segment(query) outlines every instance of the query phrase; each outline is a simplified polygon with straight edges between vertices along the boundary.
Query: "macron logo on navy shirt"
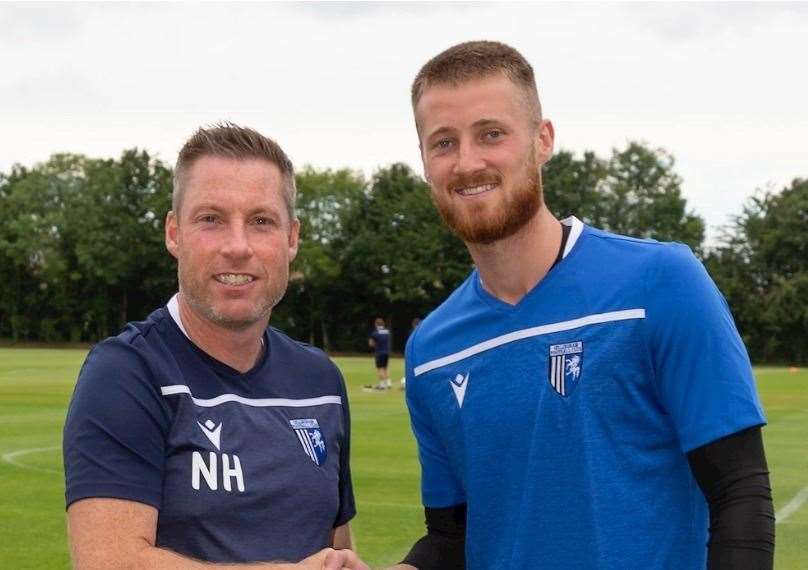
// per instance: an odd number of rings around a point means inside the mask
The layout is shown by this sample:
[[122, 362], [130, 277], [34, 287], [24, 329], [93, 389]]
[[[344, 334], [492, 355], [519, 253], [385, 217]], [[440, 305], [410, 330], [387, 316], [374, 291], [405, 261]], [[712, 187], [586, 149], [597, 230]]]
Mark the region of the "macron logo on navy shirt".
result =
[[220, 440], [221, 430], [222, 424], [220, 423], [217, 427], [211, 420], [207, 420], [204, 425], [196, 421], [202, 431], [216, 448], [218, 451], [220, 448]]
[[[240, 460], [238, 456], [233, 454], [209, 452], [207, 462], [200, 451], [194, 451], [192, 455], [192, 486], [196, 491], [200, 490], [202, 479], [211, 491], [217, 491], [220, 486], [225, 491], [230, 493], [233, 489], [233, 480], [235, 480], [237, 490], [243, 493], [245, 489], [244, 478]], [[214, 445], [217, 450], [221, 450], [221, 437], [223, 423], [216, 424], [209, 419], [203, 424], [197, 421], [198, 425], [209, 441]]]

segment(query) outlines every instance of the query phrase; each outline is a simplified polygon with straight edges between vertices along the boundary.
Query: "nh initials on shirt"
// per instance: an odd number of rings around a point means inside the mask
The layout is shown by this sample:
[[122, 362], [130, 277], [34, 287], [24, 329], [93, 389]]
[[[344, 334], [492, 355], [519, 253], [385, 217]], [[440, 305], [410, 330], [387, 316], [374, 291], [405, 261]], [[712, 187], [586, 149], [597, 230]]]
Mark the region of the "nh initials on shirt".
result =
[[[196, 490], [200, 490], [200, 480], [203, 478], [210, 490], [216, 491], [219, 487], [219, 472], [221, 472], [222, 488], [228, 492], [232, 492], [232, 480], [235, 479], [237, 490], [243, 493], [245, 490], [243, 474], [240, 461], [238, 455], [229, 455], [225, 453], [220, 456], [214, 452], [209, 452], [207, 463], [203, 457], [202, 453], [194, 451], [192, 457], [192, 487]], [[217, 467], [221, 457], [221, 470]]]

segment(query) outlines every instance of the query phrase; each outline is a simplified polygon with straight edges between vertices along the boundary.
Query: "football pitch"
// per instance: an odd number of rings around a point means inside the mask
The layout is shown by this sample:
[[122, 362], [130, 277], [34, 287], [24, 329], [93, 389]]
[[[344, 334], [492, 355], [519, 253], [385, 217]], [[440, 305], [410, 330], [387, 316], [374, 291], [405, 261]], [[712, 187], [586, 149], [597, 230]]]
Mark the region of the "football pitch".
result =
[[[0, 349], [0, 538], [0, 568], [70, 568], [65, 535], [63, 481], [60, 444], [65, 412], [85, 351], [60, 349]], [[396, 388], [388, 393], [364, 393], [361, 385], [376, 381], [372, 358], [348, 357], [335, 359], [347, 379], [352, 417], [352, 468], [358, 514], [352, 523], [361, 555], [374, 569], [398, 562], [423, 529], [423, 514], [419, 499], [419, 468], [402, 392]], [[756, 378], [769, 422], [764, 432], [778, 518], [775, 568], [781, 569], [808, 569], [808, 393], [808, 370], [791, 371], [784, 368], [756, 368]], [[401, 378], [403, 364], [400, 358], [391, 360], [391, 378]]]

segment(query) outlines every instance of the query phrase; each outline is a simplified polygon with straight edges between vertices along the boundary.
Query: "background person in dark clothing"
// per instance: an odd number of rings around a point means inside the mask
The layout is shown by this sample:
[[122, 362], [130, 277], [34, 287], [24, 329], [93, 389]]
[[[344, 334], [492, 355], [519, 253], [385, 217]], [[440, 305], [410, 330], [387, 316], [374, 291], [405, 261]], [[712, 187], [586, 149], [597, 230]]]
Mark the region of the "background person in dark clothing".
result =
[[369, 337], [368, 342], [369, 346], [375, 350], [375, 364], [378, 376], [378, 383], [374, 385], [369, 385], [365, 386], [366, 389], [383, 390], [389, 390], [391, 387], [391, 382], [388, 371], [388, 363], [390, 351], [390, 331], [386, 328], [384, 319], [377, 317], [374, 322], [375, 328]]

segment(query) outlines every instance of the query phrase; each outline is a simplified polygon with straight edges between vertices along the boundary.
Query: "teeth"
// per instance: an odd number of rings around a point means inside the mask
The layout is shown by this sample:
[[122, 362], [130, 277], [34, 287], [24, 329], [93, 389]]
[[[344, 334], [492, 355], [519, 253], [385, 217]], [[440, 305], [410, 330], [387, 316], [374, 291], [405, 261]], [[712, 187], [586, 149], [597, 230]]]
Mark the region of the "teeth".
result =
[[254, 280], [252, 276], [243, 274], [220, 274], [215, 276], [216, 280], [224, 284], [231, 285], [244, 285], [253, 281]]
[[459, 189], [457, 192], [464, 196], [471, 196], [479, 194], [486, 192], [495, 188], [495, 184], [487, 184], [473, 187]]

